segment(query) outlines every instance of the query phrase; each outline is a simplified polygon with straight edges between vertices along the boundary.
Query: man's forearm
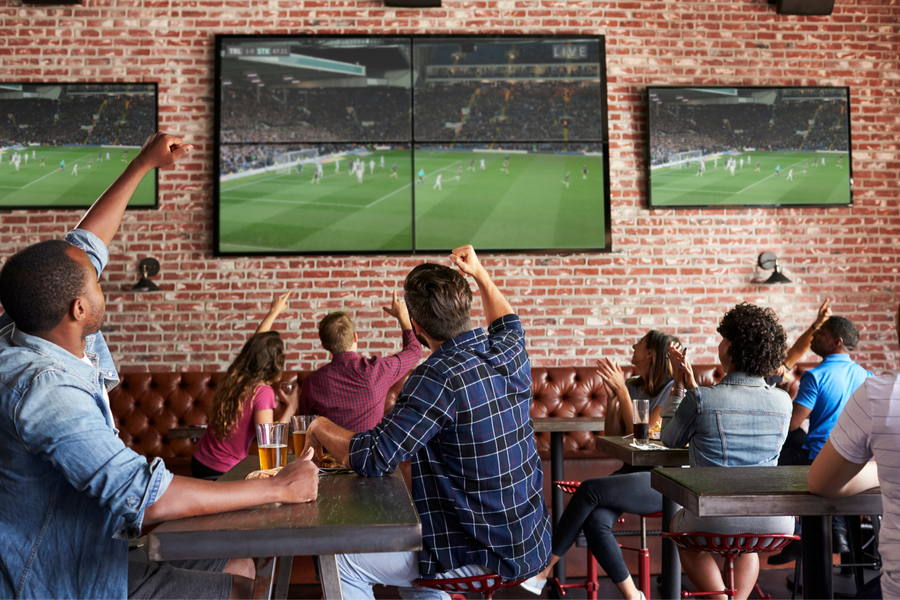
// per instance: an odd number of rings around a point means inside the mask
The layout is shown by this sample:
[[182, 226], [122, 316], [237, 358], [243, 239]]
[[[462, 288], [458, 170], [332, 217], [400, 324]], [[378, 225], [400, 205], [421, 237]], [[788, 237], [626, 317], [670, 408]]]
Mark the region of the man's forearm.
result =
[[790, 369], [809, 351], [812, 339], [816, 330], [812, 325], [802, 334], [788, 350], [783, 364]]
[[504, 297], [492, 280], [486, 270], [482, 269], [475, 279], [481, 294], [483, 307], [485, 312], [485, 316], [489, 324], [502, 317], [513, 313], [512, 307]]
[[311, 425], [311, 431], [320, 445], [333, 457], [339, 462], [345, 466], [349, 466], [350, 442], [354, 434], [350, 431], [341, 427], [324, 417], [319, 417], [313, 421], [313, 425]]
[[278, 488], [270, 481], [260, 479], [229, 482], [218, 482], [175, 476], [163, 495], [145, 511], [144, 525], [147, 525], [169, 520], [236, 510], [257, 505], [281, 501]]
[[128, 203], [141, 180], [152, 170], [143, 163], [135, 160], [128, 164], [123, 172], [98, 199], [86, 213], [75, 228], [88, 230], [102, 240], [106, 246], [110, 245], [119, 227], [123, 215]]

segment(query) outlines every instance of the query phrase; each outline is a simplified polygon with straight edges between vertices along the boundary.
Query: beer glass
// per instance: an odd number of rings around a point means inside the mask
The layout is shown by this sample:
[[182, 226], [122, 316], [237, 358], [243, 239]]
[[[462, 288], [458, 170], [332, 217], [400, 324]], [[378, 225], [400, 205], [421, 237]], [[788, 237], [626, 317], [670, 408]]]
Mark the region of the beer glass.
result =
[[634, 439], [637, 444], [645, 445], [649, 444], [649, 399], [640, 399], [638, 400], [633, 400], [633, 412], [634, 434]]
[[286, 428], [287, 424], [283, 423], [266, 423], [257, 425], [257, 437], [260, 465], [262, 470], [285, 466], [287, 462], [287, 449]]
[[301, 455], [305, 446], [307, 430], [312, 421], [317, 416], [313, 415], [298, 415], [291, 418], [293, 437], [294, 454], [298, 457]]

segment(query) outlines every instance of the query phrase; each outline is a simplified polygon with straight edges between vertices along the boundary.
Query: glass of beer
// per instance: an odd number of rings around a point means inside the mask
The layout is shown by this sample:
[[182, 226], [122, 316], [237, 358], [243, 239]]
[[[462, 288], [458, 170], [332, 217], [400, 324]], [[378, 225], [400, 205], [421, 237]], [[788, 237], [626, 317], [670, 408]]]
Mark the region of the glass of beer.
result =
[[633, 411], [634, 439], [637, 444], [644, 445], [649, 444], [649, 399], [633, 400]]
[[286, 465], [287, 461], [287, 454], [286, 423], [266, 423], [257, 425], [257, 437], [260, 465], [260, 469], [265, 470]]
[[315, 415], [298, 415], [292, 417], [291, 421], [292, 423], [293, 439], [294, 453], [298, 458], [302, 453], [305, 446], [307, 430]]

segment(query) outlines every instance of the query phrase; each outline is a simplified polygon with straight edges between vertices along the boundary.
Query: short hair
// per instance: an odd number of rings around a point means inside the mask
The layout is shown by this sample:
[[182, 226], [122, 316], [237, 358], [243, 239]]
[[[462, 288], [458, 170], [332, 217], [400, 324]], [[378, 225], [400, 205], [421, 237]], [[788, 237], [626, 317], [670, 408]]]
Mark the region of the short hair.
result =
[[63, 240], [48, 240], [27, 247], [10, 257], [0, 272], [0, 301], [18, 329], [26, 333], [49, 332], [62, 321], [74, 300], [83, 294], [87, 277], [86, 268], [66, 252], [75, 246]]
[[429, 263], [425, 263], [414, 268], [407, 276], [404, 283], [405, 299], [410, 316], [424, 331], [431, 338], [438, 341], [450, 340], [471, 329], [470, 314], [473, 294], [470, 287], [464, 276], [450, 267]]
[[822, 326], [835, 337], [841, 339], [845, 348], [850, 351], [855, 349], [859, 342], [859, 329], [848, 319], [837, 316], [832, 316], [825, 321]]
[[352, 347], [354, 340], [355, 327], [349, 316], [344, 312], [332, 312], [322, 319], [318, 326], [319, 337], [323, 347], [333, 355], [348, 351]]
[[750, 375], [764, 377], [772, 375], [783, 364], [787, 349], [787, 337], [783, 328], [778, 322], [775, 312], [770, 308], [764, 308], [748, 303], [741, 303], [725, 313], [717, 331], [722, 337], [732, 343], [728, 352], [735, 368]]

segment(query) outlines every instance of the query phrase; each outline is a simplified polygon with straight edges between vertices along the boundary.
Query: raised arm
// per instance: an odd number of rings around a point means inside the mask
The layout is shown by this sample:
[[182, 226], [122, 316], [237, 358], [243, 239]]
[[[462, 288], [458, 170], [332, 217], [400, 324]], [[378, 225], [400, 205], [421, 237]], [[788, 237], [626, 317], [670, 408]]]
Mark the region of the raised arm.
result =
[[472, 246], [466, 245], [454, 249], [450, 256], [451, 261], [464, 273], [473, 277], [480, 291], [486, 318], [489, 324], [502, 317], [514, 313], [511, 306], [493, 282], [487, 272], [481, 264]]
[[154, 169], [173, 164], [191, 149], [192, 145], [184, 145], [181, 138], [158, 132], [146, 142], [136, 157], [128, 164], [123, 172], [83, 216], [76, 228], [89, 231], [98, 237], [108, 247], [117, 231], [127, 205], [138, 185], [145, 175]]
[[280, 296], [277, 296], [272, 302], [269, 311], [257, 328], [254, 333], [256, 334], [270, 331], [272, 326], [277, 318], [286, 308], [292, 292], [290, 291]]
[[792, 346], [788, 350], [784, 362], [784, 366], [790, 369], [809, 351], [813, 336], [826, 320], [831, 316], [832, 312], [829, 306], [830, 299], [826, 299], [818, 310], [816, 318], [811, 326], [801, 334]]

